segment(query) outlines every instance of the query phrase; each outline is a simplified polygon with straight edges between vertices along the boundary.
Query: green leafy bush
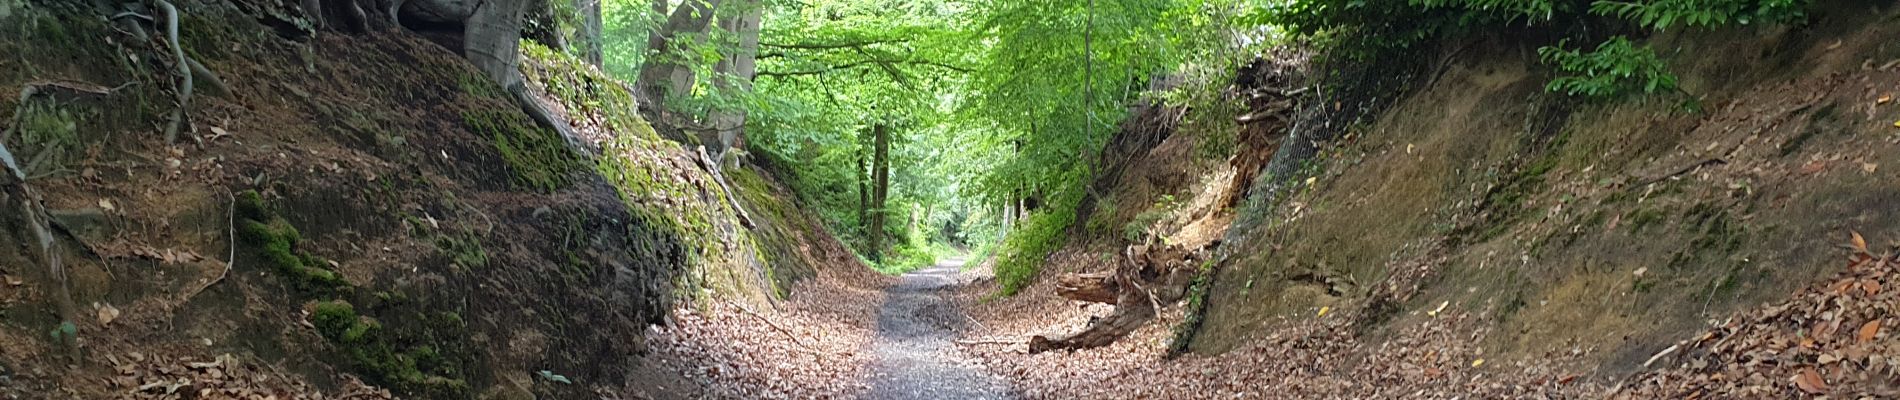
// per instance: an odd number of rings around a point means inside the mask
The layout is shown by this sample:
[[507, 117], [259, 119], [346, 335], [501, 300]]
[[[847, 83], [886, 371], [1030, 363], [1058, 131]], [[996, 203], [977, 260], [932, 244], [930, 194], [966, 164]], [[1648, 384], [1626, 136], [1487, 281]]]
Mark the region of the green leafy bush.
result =
[[1745, 25], [1757, 22], [1770, 23], [1781, 23], [1797, 20], [1805, 16], [1806, 0], [1651, 0], [1647, 1], [1594, 1], [1591, 6], [1591, 12], [1599, 15], [1610, 16], [1633, 21], [1647, 28], [1660, 30], [1679, 25], [1693, 27], [1718, 27], [1732, 23]]
[[1063, 244], [1066, 231], [1075, 219], [1074, 213], [1060, 208], [1049, 208], [1032, 214], [1019, 223], [1017, 227], [1008, 234], [997, 254], [995, 274], [1002, 287], [1002, 295], [1013, 295], [1033, 281], [1048, 256]]
[[1595, 99], [1609, 99], [1637, 93], [1650, 94], [1677, 90], [1677, 77], [1669, 72], [1666, 65], [1648, 46], [1637, 46], [1624, 37], [1618, 36], [1602, 43], [1593, 51], [1585, 52], [1578, 49], [1564, 49], [1562, 42], [1557, 46], [1547, 46], [1539, 49], [1540, 59], [1558, 70], [1562, 75], [1550, 81], [1546, 86], [1548, 91]]

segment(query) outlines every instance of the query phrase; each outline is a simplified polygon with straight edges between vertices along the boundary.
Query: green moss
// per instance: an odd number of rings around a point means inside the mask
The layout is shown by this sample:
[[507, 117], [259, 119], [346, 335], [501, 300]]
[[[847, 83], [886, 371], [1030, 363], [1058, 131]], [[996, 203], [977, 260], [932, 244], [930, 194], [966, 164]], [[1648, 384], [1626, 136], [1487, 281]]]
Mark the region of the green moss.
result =
[[449, 363], [435, 347], [428, 345], [415, 346], [399, 352], [381, 322], [359, 315], [351, 304], [344, 300], [317, 303], [310, 319], [319, 334], [345, 352], [353, 366], [361, 370], [370, 381], [431, 398], [465, 398], [470, 389], [464, 380], [424, 372], [432, 370], [451, 370]]
[[1629, 212], [1624, 218], [1628, 221], [1628, 225], [1631, 233], [1641, 233], [1646, 229], [1666, 220], [1668, 214], [1661, 210], [1650, 208], [1639, 208]]
[[243, 215], [243, 220], [239, 222], [241, 239], [254, 249], [256, 255], [274, 270], [286, 276], [299, 288], [320, 291], [347, 288], [348, 284], [340, 275], [329, 269], [329, 261], [303, 251], [297, 246], [302, 240], [300, 232], [279, 216], [275, 215], [265, 208], [259, 195], [254, 191], [247, 191], [238, 195], [235, 211]]
[[17, 161], [29, 176], [61, 168], [69, 161], [79, 145], [78, 126], [77, 121], [83, 118], [53, 104], [44, 104], [35, 102], [22, 108], [20, 114], [16, 117], [19, 121], [19, 145], [13, 148]]
[[525, 116], [517, 112], [506, 112], [484, 110], [464, 112], [463, 119], [466, 127], [475, 134], [489, 138], [511, 170], [514, 184], [546, 193], [550, 193], [568, 185], [572, 179], [572, 175], [582, 164], [579, 158], [555, 132], [537, 127]]
[[455, 265], [465, 268], [479, 268], [487, 266], [488, 257], [480, 238], [471, 233], [459, 237], [455, 236], [443, 235], [436, 238], [436, 246], [441, 250], [450, 255], [452, 261]]

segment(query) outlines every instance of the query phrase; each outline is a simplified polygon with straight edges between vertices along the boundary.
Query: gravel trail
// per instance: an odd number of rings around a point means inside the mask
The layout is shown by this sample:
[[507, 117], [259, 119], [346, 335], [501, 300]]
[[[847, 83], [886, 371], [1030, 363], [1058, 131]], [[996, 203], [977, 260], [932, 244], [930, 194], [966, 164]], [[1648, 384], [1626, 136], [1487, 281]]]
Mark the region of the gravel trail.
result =
[[878, 337], [874, 345], [876, 360], [871, 369], [873, 376], [867, 398], [883, 400], [891, 399], [1016, 399], [1005, 381], [985, 371], [981, 363], [965, 357], [954, 345], [955, 331], [964, 326], [967, 320], [951, 302], [939, 294], [963, 283], [959, 272], [965, 260], [953, 258], [903, 276], [900, 283], [889, 288], [885, 302], [879, 312], [877, 325]]

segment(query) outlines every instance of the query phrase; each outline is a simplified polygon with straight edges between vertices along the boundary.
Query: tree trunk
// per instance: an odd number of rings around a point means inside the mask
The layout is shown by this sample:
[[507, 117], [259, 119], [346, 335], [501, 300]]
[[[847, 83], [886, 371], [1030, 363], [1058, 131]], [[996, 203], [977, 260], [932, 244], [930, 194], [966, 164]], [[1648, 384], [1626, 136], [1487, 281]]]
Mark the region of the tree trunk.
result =
[[528, 39], [560, 52], [566, 52], [568, 48], [565, 36], [560, 32], [558, 18], [553, 6], [553, 0], [529, 0], [529, 5], [525, 10], [523, 35]]
[[[747, 1], [741, 4], [743, 10], [739, 18], [721, 22], [722, 28], [737, 35], [739, 40], [731, 55], [725, 58], [715, 70], [721, 74], [714, 77], [717, 88], [727, 96], [737, 96], [750, 91], [752, 80], [756, 71], [756, 59], [760, 37], [760, 25], [763, 15], [763, 4], [757, 1]], [[714, 111], [710, 116], [717, 143], [713, 148], [716, 154], [723, 154], [734, 146], [742, 134], [746, 118], [745, 110], [741, 109]]]
[[603, 24], [601, 10], [602, 0], [573, 0], [573, 6], [578, 16], [576, 37], [574, 42], [585, 62], [601, 68], [603, 60]]
[[868, 210], [871, 202], [869, 186], [869, 174], [864, 153], [866, 149], [863, 132], [860, 132], [857, 148], [854, 152], [856, 164], [855, 172], [859, 197], [857, 212], [857, 227], [861, 235], [868, 238], [870, 234]]
[[481, 4], [474, 6], [474, 13], [466, 20], [463, 40], [465, 57], [480, 71], [510, 93], [520, 108], [539, 124], [554, 131], [571, 145], [576, 145], [572, 130], [566, 122], [557, 118], [527, 91], [518, 69], [519, 55], [519, 46], [524, 9], [529, 4], [529, 0], [486, 0]]
[[465, 56], [480, 71], [504, 88], [515, 88], [521, 86], [522, 81], [517, 68], [523, 11], [528, 2], [523, 0], [483, 0], [480, 4], [473, 7], [473, 13], [466, 21], [463, 39]]
[[636, 82], [642, 113], [648, 120], [660, 125], [668, 125], [663, 111], [668, 95], [686, 93], [690, 90], [695, 76], [692, 68], [680, 57], [690, 46], [690, 42], [703, 35], [710, 26], [713, 15], [721, 0], [685, 0], [668, 18], [657, 37], [650, 36], [648, 53]]
[[887, 205], [889, 181], [889, 162], [888, 155], [890, 140], [889, 128], [882, 124], [878, 124], [873, 127], [874, 143], [873, 164], [874, 190], [872, 202], [873, 206], [869, 239], [871, 259], [880, 262], [883, 244], [882, 239], [885, 235], [885, 225], [888, 214], [885, 209]]

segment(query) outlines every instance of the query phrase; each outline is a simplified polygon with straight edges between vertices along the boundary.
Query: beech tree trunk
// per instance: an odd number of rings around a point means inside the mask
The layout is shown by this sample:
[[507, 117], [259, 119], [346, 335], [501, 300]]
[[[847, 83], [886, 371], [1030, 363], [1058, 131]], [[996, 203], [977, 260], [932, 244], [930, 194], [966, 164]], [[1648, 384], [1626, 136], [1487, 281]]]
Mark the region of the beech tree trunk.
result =
[[530, 2], [524, 12], [523, 35], [528, 39], [560, 52], [568, 51], [568, 44], [564, 35], [560, 32], [558, 20], [553, 5], [553, 0], [527, 0]]
[[859, 199], [857, 211], [857, 227], [860, 234], [868, 238], [871, 232], [868, 227], [869, 221], [869, 209], [871, 201], [869, 186], [869, 173], [864, 153], [866, 149], [864, 137], [864, 133], [860, 130], [858, 144], [858, 149], [855, 153], [857, 190], [859, 195]]
[[463, 47], [465, 57], [479, 70], [505, 88], [516, 88], [523, 84], [517, 68], [523, 13], [528, 1], [520, 0], [478, 0], [464, 26]]
[[[718, 89], [729, 96], [735, 96], [750, 91], [756, 70], [756, 60], [760, 38], [760, 26], [763, 15], [763, 4], [757, 1], [747, 1], [741, 4], [743, 12], [737, 18], [721, 22], [722, 28], [737, 35], [739, 39], [733, 53], [720, 62], [714, 70], [721, 75], [714, 78]], [[739, 143], [746, 119], [745, 110], [736, 108], [731, 110], [714, 111], [710, 116], [716, 145], [710, 145], [716, 154], [723, 154]]]
[[705, 35], [714, 16], [713, 12], [723, 0], [686, 0], [671, 13], [657, 35], [649, 37], [649, 50], [636, 83], [643, 115], [649, 120], [661, 125], [669, 125], [664, 111], [667, 95], [689, 93], [696, 76], [691, 67], [681, 56], [692, 44]]
[[598, 67], [602, 67], [603, 57], [603, 24], [601, 10], [602, 0], [573, 0], [573, 6], [578, 16], [576, 37], [574, 41], [583, 59], [590, 64]]
[[889, 129], [881, 123], [873, 126], [874, 145], [873, 156], [873, 167], [874, 191], [872, 197], [871, 223], [869, 235], [870, 253], [872, 261], [881, 261], [881, 256], [887, 216], [886, 208], [889, 183], [889, 161], [888, 156], [890, 140]]

